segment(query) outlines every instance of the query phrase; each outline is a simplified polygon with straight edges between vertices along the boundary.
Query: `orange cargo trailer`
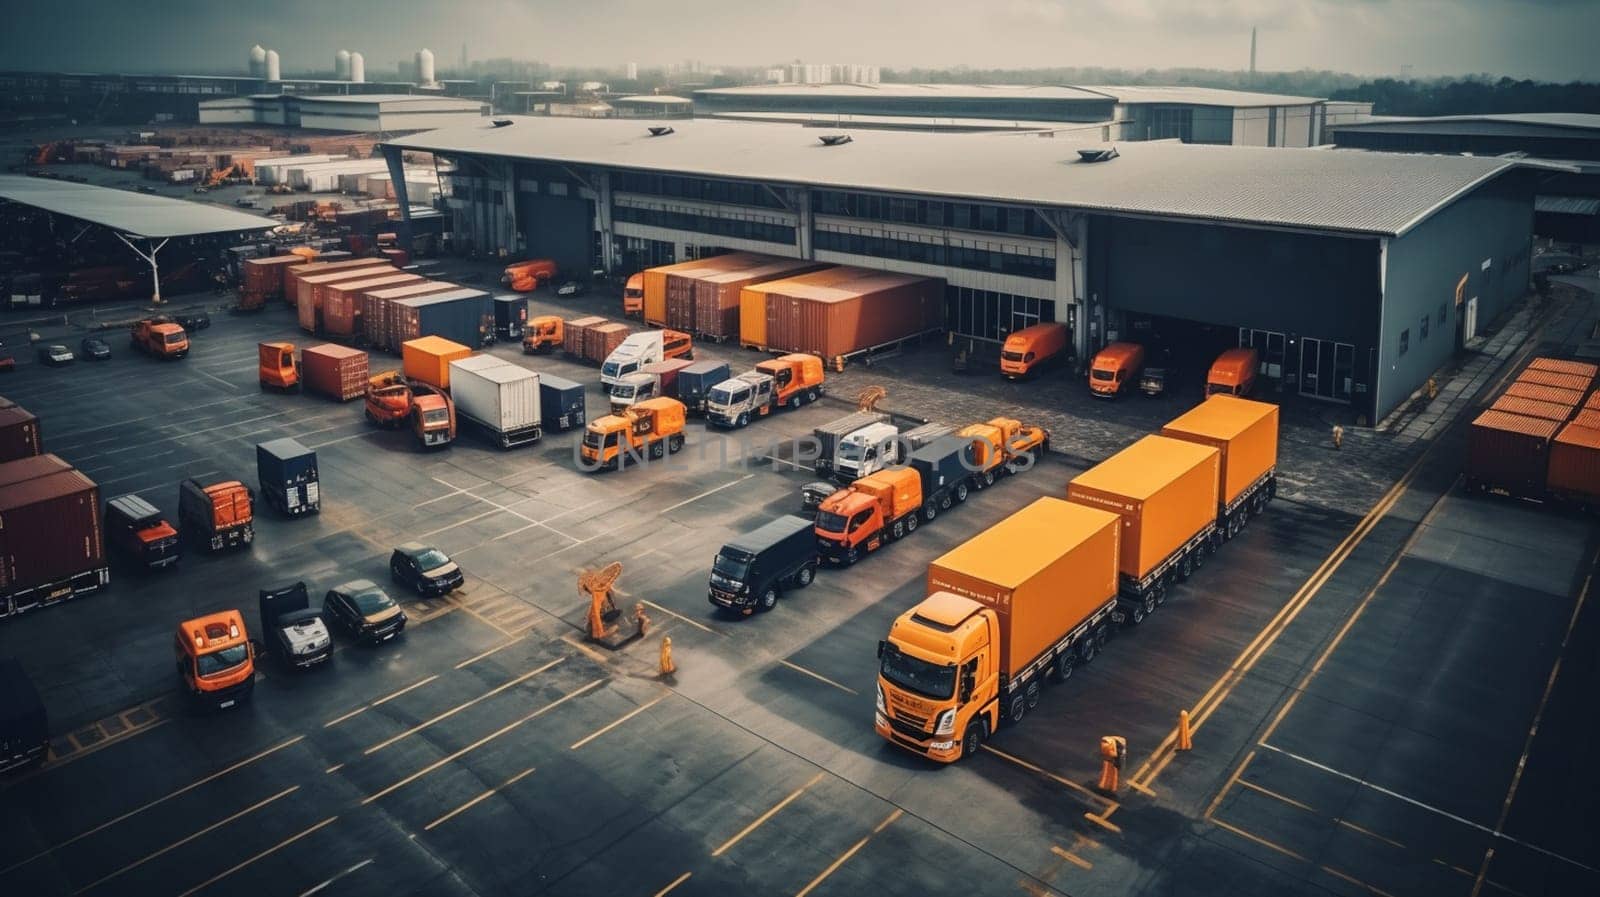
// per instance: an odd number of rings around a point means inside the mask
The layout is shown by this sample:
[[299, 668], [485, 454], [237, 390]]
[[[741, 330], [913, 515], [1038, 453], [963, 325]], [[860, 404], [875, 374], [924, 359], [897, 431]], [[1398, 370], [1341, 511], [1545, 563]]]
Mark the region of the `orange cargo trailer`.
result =
[[424, 279], [419, 275], [395, 272], [387, 272], [379, 277], [335, 284], [327, 287], [321, 311], [323, 330], [332, 336], [353, 337], [360, 333], [365, 306], [364, 297], [368, 291], [422, 283]]
[[1073, 479], [1067, 486], [1068, 501], [1117, 513], [1123, 522], [1119, 564], [1122, 596], [1136, 624], [1164, 600], [1167, 587], [1192, 571], [1197, 555], [1203, 557], [1216, 533], [1220, 475], [1220, 452], [1212, 447], [1155, 435], [1144, 438]]
[[1539, 370], [1585, 377], [1592, 382], [1600, 370], [1600, 366], [1591, 363], [1568, 360], [1555, 359], [1547, 357], [1536, 357], [1528, 366], [1528, 370]]
[[1219, 491], [1218, 524], [1230, 539], [1251, 515], [1258, 512], [1274, 494], [1279, 431], [1279, 408], [1274, 404], [1216, 394], [1163, 427], [1160, 435], [1215, 448], [1220, 452], [1221, 481]]
[[1503, 395], [1489, 407], [1493, 410], [1564, 423], [1571, 418], [1576, 409], [1573, 405], [1555, 403], [1515, 396]]
[[448, 390], [450, 383], [450, 362], [470, 357], [474, 354], [471, 348], [437, 336], [427, 336], [405, 342], [402, 346], [403, 370], [406, 377], [443, 389]]
[[1554, 421], [1487, 409], [1473, 421], [1469, 429], [1467, 450], [1466, 483], [1468, 489], [1527, 497], [1541, 497], [1545, 492], [1550, 440], [1562, 426]]
[[1585, 397], [1581, 391], [1531, 383], [1514, 382], [1505, 390], [1504, 395], [1575, 407], [1583, 403]]
[[1587, 410], [1582, 412], [1562, 429], [1549, 446], [1547, 486], [1550, 493], [1560, 498], [1587, 505], [1600, 499], [1600, 411]]

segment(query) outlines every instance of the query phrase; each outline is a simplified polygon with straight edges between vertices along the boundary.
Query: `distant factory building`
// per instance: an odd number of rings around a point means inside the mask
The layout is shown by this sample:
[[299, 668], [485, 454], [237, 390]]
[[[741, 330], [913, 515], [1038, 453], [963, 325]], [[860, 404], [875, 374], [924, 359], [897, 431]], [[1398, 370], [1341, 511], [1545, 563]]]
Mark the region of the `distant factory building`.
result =
[[563, 268], [628, 274], [645, 267], [736, 249], [945, 279], [945, 325], [956, 345], [993, 349], [1009, 333], [1043, 320], [1069, 323], [1080, 360], [1114, 338], [1208, 354], [1242, 343], [1260, 349], [1265, 380], [1284, 393], [1350, 405], [1372, 421], [1391, 411], [1528, 289], [1535, 184], [1549, 166], [1512, 159], [1133, 143], [1106, 150], [1035, 137], [856, 131], [849, 135], [777, 125], [684, 120], [653, 136], [644, 121], [520, 117], [392, 139], [383, 145], [393, 167], [404, 152], [430, 152], [455, 167], [446, 192], [455, 236], [463, 250], [554, 258]]
[[199, 123], [206, 124], [281, 125], [315, 130], [378, 133], [424, 130], [449, 126], [488, 115], [491, 110], [486, 103], [471, 99], [420, 95], [311, 95], [305, 96], [258, 94], [250, 96], [202, 101], [199, 105]]

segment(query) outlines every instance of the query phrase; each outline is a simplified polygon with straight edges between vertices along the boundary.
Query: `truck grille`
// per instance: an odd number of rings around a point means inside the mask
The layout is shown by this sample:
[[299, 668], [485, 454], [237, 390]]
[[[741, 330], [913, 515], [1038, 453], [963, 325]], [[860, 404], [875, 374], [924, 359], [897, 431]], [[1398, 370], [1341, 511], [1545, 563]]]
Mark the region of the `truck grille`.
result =
[[892, 715], [889, 719], [892, 728], [896, 731], [914, 738], [924, 739], [931, 735], [926, 729], [927, 719], [913, 715]]

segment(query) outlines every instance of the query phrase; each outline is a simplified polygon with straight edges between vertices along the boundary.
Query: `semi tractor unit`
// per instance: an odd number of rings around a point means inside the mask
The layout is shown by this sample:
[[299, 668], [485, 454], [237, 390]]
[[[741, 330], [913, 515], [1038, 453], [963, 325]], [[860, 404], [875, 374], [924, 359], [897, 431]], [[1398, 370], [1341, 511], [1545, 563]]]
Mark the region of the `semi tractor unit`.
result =
[[531, 318], [527, 323], [522, 340], [522, 347], [524, 354], [545, 354], [563, 345], [564, 337], [564, 318], [552, 315], [542, 315]]
[[939, 423], [928, 423], [903, 431], [888, 423], [875, 423], [847, 435], [838, 442], [833, 466], [835, 478], [847, 482], [892, 466], [902, 464], [908, 452], [914, 452], [934, 440], [953, 432], [953, 428]]
[[630, 334], [612, 351], [605, 357], [601, 365], [601, 384], [607, 387], [615, 386], [623, 377], [639, 372], [647, 365], [667, 359], [681, 358], [692, 361], [692, 341], [689, 334], [671, 330], [648, 330]]
[[139, 319], [130, 328], [130, 346], [135, 350], [160, 359], [180, 359], [187, 355], [190, 347], [187, 333], [182, 326], [165, 317]]
[[365, 415], [370, 422], [385, 427], [409, 426], [421, 448], [435, 448], [447, 446], [455, 440], [457, 427], [454, 404], [448, 395], [429, 384], [409, 381], [399, 372], [390, 370], [370, 377], [365, 400]]
[[682, 403], [670, 398], [654, 398], [634, 405], [619, 415], [607, 415], [587, 425], [579, 453], [587, 470], [611, 469], [624, 465], [624, 457], [635, 460], [644, 458], [659, 459], [668, 453], [675, 453], [683, 447], [685, 438], [683, 434], [686, 412]]
[[812, 467], [818, 476], [830, 477], [834, 475], [839, 443], [845, 438], [862, 432], [867, 428], [876, 425], [887, 425], [890, 417], [887, 413], [872, 411], [859, 411], [817, 427], [813, 431], [818, 453]]
[[154, 570], [178, 564], [181, 555], [178, 532], [162, 515], [156, 507], [136, 494], [128, 494], [107, 500], [105, 511], [106, 541], [108, 551], [119, 554], [140, 570]]
[[1076, 667], [1093, 659], [1108, 636], [1117, 604], [1120, 519], [1113, 513], [1044, 496], [932, 562], [927, 573], [927, 598], [897, 618], [878, 648], [875, 730], [887, 741], [931, 759], [947, 763], [974, 754], [1002, 722], [1016, 723], [1038, 704], [1044, 680], [1067, 681]]
[[791, 354], [759, 363], [755, 369], [718, 384], [707, 395], [706, 412], [709, 421], [724, 427], [739, 428], [779, 407], [797, 408], [806, 403], [815, 401], [824, 393], [824, 376], [821, 358], [812, 355]]
[[191, 478], [183, 481], [179, 487], [179, 509], [180, 533], [193, 546], [214, 552], [233, 547], [248, 546], [253, 542], [253, 495], [247, 486], [236, 480], [221, 480], [206, 482]]

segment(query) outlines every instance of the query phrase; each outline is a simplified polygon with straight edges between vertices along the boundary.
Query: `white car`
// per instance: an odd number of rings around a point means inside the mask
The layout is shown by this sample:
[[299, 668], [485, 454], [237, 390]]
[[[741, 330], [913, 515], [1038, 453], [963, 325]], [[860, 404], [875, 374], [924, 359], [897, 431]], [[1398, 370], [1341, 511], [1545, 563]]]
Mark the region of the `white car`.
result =
[[53, 344], [38, 348], [38, 358], [42, 363], [50, 365], [64, 365], [72, 363], [76, 356], [67, 346], [59, 344]]

